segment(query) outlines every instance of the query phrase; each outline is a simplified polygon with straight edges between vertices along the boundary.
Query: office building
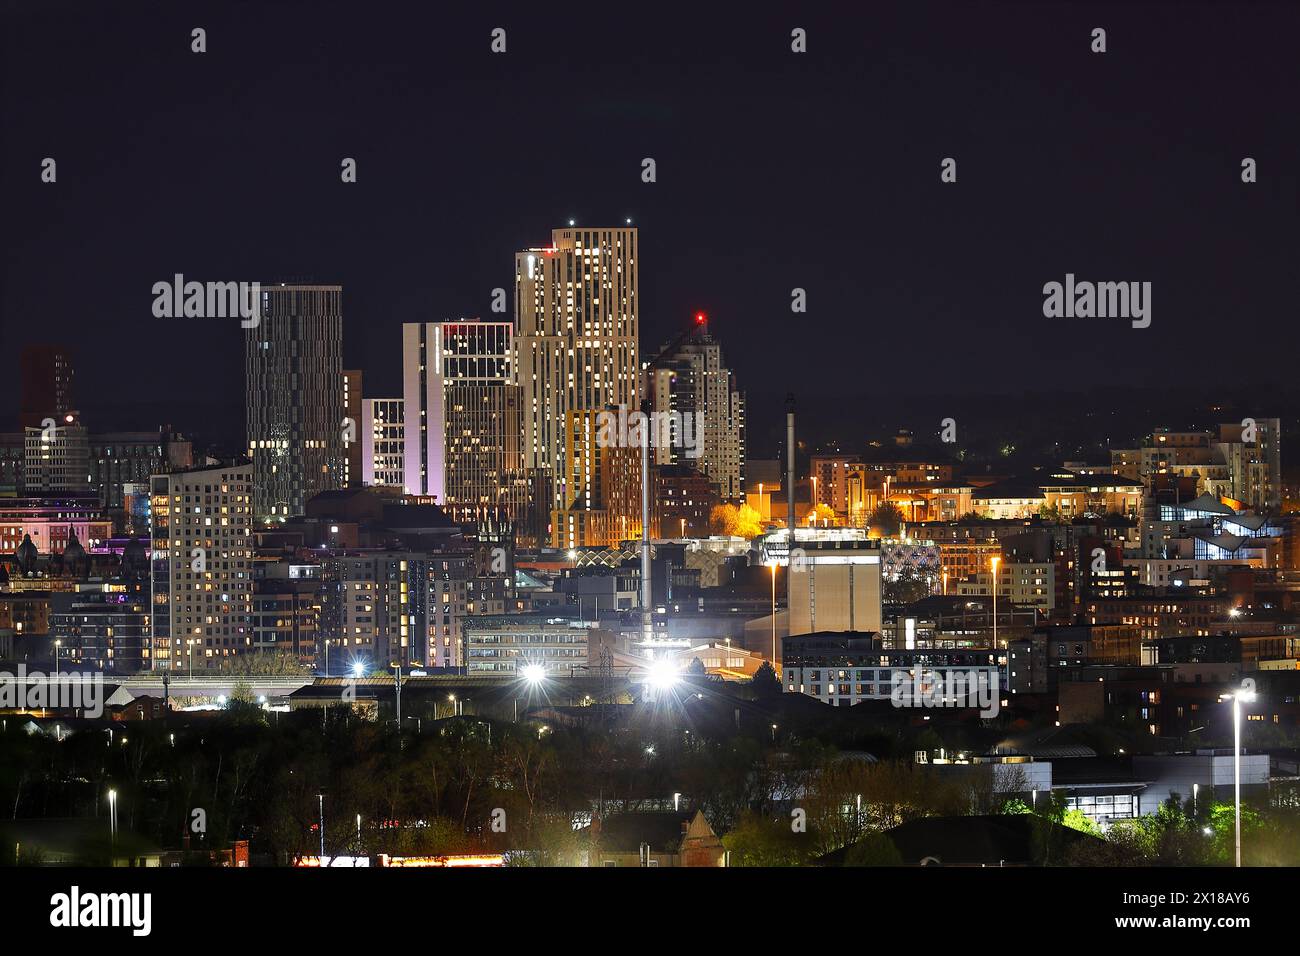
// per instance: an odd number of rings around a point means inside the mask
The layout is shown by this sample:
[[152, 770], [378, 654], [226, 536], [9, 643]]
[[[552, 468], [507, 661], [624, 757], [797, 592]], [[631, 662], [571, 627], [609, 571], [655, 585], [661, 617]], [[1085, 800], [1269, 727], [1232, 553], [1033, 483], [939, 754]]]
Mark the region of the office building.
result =
[[[879, 635], [820, 631], [786, 638], [782, 652], [782, 680], [786, 693], [801, 693], [833, 706], [850, 706], [866, 701], [895, 702], [896, 686], [901, 685], [909, 691], [904, 701], [920, 708], [921, 702], [911, 703], [918, 686], [922, 694], [937, 694], [935, 704], [943, 706], [974, 706], [981, 690], [986, 698], [995, 699], [1001, 684], [997, 655], [989, 649], [949, 650], [893, 649], [884, 647]], [[963, 690], [959, 696], [946, 696], [944, 691], [957, 686]]]
[[538, 615], [483, 616], [465, 622], [466, 673], [521, 677], [524, 667], [534, 665], [542, 667], [548, 674], [567, 676], [588, 666], [590, 640], [594, 623], [578, 620], [559, 620]]

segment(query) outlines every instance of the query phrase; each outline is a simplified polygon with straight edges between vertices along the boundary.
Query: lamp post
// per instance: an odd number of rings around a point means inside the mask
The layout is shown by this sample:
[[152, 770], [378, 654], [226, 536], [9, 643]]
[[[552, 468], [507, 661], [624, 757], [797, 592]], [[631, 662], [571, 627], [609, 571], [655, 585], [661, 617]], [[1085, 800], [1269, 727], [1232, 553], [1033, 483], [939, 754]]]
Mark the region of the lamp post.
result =
[[62, 641], [57, 639], [54, 643], [55, 651], [55, 676], [57, 677], [59, 673], [59, 658]]
[[1233, 693], [1221, 695], [1220, 701], [1231, 699], [1233, 707], [1234, 743], [1234, 831], [1235, 865], [1239, 869], [1242, 865], [1241, 824], [1241, 794], [1240, 790], [1241, 748], [1240, 726], [1241, 718], [1241, 704], [1254, 702], [1256, 695], [1252, 683]]
[[773, 559], [769, 564], [771, 575], [771, 619], [772, 665], [775, 674], [777, 669], [777, 652], [776, 603], [776, 573], [777, 563]]
[[999, 566], [1001, 562], [1001, 556], [993, 556], [991, 559], [992, 573], [992, 601], [993, 623], [993, 648], [996, 655], [998, 647], [997, 638], [997, 626], [998, 622], [997, 613], [997, 600], [999, 585]]
[[107, 794], [109, 803], [110, 815], [110, 836], [112, 845], [115, 849], [115, 840], [117, 829], [116, 798], [116, 790], [110, 789]]

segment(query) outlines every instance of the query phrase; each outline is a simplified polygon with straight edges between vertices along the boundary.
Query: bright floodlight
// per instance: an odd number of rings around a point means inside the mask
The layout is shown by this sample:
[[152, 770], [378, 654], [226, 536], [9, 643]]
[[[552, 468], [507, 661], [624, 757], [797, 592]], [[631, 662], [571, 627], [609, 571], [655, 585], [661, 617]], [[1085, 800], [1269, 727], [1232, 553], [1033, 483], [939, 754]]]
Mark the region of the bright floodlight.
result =
[[679, 673], [673, 663], [666, 659], [661, 658], [651, 662], [647, 670], [646, 681], [657, 689], [666, 689], [671, 687], [679, 681]]
[[353, 664], [352, 668], [354, 676], [360, 678], [364, 673], [364, 665], [362, 662], [358, 661]]
[[523, 677], [530, 683], [539, 683], [545, 678], [545, 669], [541, 664], [531, 663], [524, 666], [522, 670]]

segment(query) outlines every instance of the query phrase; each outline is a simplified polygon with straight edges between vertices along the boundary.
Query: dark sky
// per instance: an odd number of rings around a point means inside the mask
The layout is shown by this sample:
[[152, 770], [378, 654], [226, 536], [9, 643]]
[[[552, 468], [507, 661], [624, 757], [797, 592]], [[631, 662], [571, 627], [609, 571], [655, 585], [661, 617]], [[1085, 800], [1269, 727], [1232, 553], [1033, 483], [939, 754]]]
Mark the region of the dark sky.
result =
[[[525, 5], [356, 2], [39, 2], [5, 4], [0, 102], [0, 223], [5, 239], [0, 275], [1, 410], [16, 407], [15, 347], [30, 341], [63, 341], [77, 352], [80, 402], [91, 425], [155, 427], [163, 410], [183, 428], [217, 413], [237, 438], [242, 397], [241, 330], [227, 321], [153, 318], [151, 284], [172, 276], [221, 281], [307, 276], [344, 286], [347, 364], [365, 369], [369, 395], [398, 394], [401, 322], [487, 314], [492, 287], [511, 287], [514, 250], [542, 243], [571, 216], [587, 226], [634, 220], [641, 230], [642, 349], [653, 349], [703, 307], [750, 397], [755, 439], [772, 426], [788, 389], [819, 414], [850, 429], [864, 408], [906, 409], [911, 396], [1224, 382], [1290, 383], [1297, 300], [1300, 20], [1297, 4], [860, 3], [764, 13], [754, 5], [572, 4]], [[1121, 320], [1043, 318], [1041, 286], [1070, 272], [1083, 279], [1152, 281], [1153, 325], [1137, 331]], [[341, 158], [358, 159], [359, 183], [340, 183]], [[808, 54], [789, 52], [793, 26], [808, 29]], [[790, 289], [807, 289], [808, 314], [790, 314]], [[190, 53], [190, 29], [207, 29], [208, 53]], [[509, 52], [491, 55], [489, 32], [505, 27]], [[1107, 29], [1108, 53], [1090, 53], [1090, 29]], [[1242, 157], [1258, 160], [1258, 184], [1240, 182]], [[941, 184], [938, 164], [957, 158], [958, 183]], [[39, 182], [44, 156], [58, 160], [58, 183]], [[659, 182], [641, 183], [640, 160], [655, 157]]]

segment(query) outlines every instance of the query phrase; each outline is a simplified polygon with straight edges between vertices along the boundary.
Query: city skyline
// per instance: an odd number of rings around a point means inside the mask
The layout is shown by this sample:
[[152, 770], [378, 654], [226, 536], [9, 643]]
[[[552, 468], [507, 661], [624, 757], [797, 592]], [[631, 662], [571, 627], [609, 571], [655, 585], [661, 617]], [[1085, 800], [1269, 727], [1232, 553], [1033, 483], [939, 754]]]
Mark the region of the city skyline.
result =
[[[493, 911], [487, 870], [511, 868], [528, 927], [574, 912], [573, 869], [598, 911], [627, 906], [617, 869], [674, 869], [649, 879], [744, 892], [746, 871], [799, 902], [813, 924], [854, 909], [847, 890], [875, 876], [901, 923], [1059, 948], [1094, 931], [1282, 929], [1288, 868], [1300, 863], [1300, 386], [1288, 367], [1300, 246], [1300, 126], [1288, 120], [1300, 79], [1300, 5], [1222, 0], [898, 0], [805, 8], [354, 4], [341, 0], [0, 0], [0, 204], [9, 241], [0, 268], [0, 662], [0, 865], [17, 867], [15, 927], [111, 929], [171, 945], [194, 936], [196, 900], [222, 913], [224, 935], [302, 946], [368, 932], [362, 875], [285, 871], [439, 869], [438, 884], [383, 874], [383, 916], [408, 932]], [[775, 923], [729, 913], [700, 922], [723, 942], [749, 945], [732, 927]], [[250, 923], [250, 888], [293, 908]], [[957, 889], [936, 903], [931, 868]]]
[[[1103, 388], [1142, 380], [1149, 353], [1191, 364], [1243, 314], [1252, 319], [1251, 343], [1284, 332], [1296, 238], [1280, 211], [1295, 205], [1297, 142], [1293, 125], [1275, 122], [1257, 91], [1289, 82], [1297, 66], [1286, 56], [1239, 57], [1244, 37], [1266, 48], [1286, 35], [1194, 5], [1170, 22], [1149, 5], [1110, 11], [1111, 50], [1091, 54], [1084, 15], [1063, 19], [1016, 5], [938, 6], [945, 30], [925, 32], [921, 13], [885, 5], [840, 27], [809, 19], [810, 56], [829, 76], [775, 54], [788, 48], [788, 26], [760, 17], [736, 23], [697, 10], [689, 32], [654, 23], [629, 32], [612, 12], [562, 32], [533, 16], [513, 27], [506, 62], [515, 75], [575, 91], [585, 119], [606, 131], [599, 157], [545, 149], [517, 156], [507, 146], [518, 133], [544, 135], [491, 84], [501, 67], [489, 51], [489, 26], [458, 16], [398, 37], [365, 17], [350, 24], [347, 45], [326, 18], [302, 20], [271, 4], [262, 30], [251, 36], [214, 7], [207, 54], [188, 52], [189, 25], [164, 9], [141, 27], [158, 48], [178, 30], [167, 88], [150, 85], [147, 65], [113, 64], [113, 82], [89, 95], [101, 110], [65, 122], [79, 73], [8, 109], [11, 141], [31, 146], [3, 157], [6, 206], [26, 238], [5, 262], [6, 341], [42, 340], [20, 317], [57, 311], [81, 355], [112, 354], [112, 335], [132, 335], [158, 370], [148, 381], [191, 399], [215, 421], [231, 406], [153, 353], [161, 336], [200, 342], [217, 379], [237, 372], [238, 337], [198, 320], [152, 318], [148, 287], [176, 272], [221, 281], [304, 277], [340, 285], [365, 335], [350, 334], [344, 365], [365, 370], [382, 394], [397, 395], [401, 364], [388, 345], [403, 323], [492, 317], [492, 290], [511, 287], [511, 255], [566, 224], [634, 223], [643, 235], [642, 344], [665, 342], [695, 311], [707, 311], [749, 393], [754, 422], [777, 420], [787, 390], [844, 421], [862, 362], [883, 394], [904, 388], [914, 366], [947, 383], [1011, 350], [1032, 360], [1019, 372], [1022, 388]], [[1101, 319], [1045, 319], [1041, 288], [1065, 276], [1153, 282], [1153, 324], [1144, 330]], [[12, 72], [57, 29], [67, 68], [100, 72], [122, 26], [94, 12], [59, 26], [30, 7], [21, 14], [35, 41], [8, 58]], [[215, 130], [238, 130], [301, 103], [335, 117], [333, 132], [309, 134], [255, 159]], [[151, 402], [150, 384], [82, 358], [81, 396], [112, 394], [118, 406]], [[275, 47], [274, 72], [215, 97], [222, 58], [265, 54], [278, 31], [300, 38], [294, 50]], [[162, 118], [177, 150], [165, 157], [121, 131], [122, 97]], [[124, 244], [108, 241], [97, 224], [183, 217], [204, 228]], [[847, 38], [854, 34], [910, 53], [856, 59]], [[271, 209], [293, 227], [290, 240], [246, 228]], [[1063, 352], [1089, 369], [1075, 382], [1045, 371]], [[70, 283], [74, 235], [100, 247]], [[1214, 36], [1225, 58], [1211, 75], [1199, 65], [1205, 36]], [[656, 84], [602, 72], [627, 57]], [[1163, 122], [1135, 122], [1130, 89], [1142, 87], [1142, 109]], [[61, 160], [58, 183], [40, 182], [41, 157]], [[1265, 363], [1251, 381], [1284, 383], [1286, 373]], [[807, 290], [808, 313], [789, 313], [792, 288]], [[437, 150], [438, 135], [459, 128], [458, 151]], [[357, 159], [357, 183], [340, 183], [339, 162]], [[1258, 160], [1258, 182], [1241, 183], [1240, 161]], [[541, 52], [587, 49], [590, 65]], [[940, 182], [943, 158], [958, 160], [957, 182]], [[1057, 81], [995, 85], [998, 73]], [[657, 182], [641, 181], [642, 158], [657, 159]], [[401, 91], [376, 113], [374, 102], [390, 81]], [[954, 396], [997, 392], [968, 381]], [[473, 169], [484, 189], [455, 188]], [[90, 311], [77, 304], [83, 288], [96, 290]], [[916, 69], [923, 55], [945, 65], [939, 71]], [[1061, 89], [1089, 89], [1083, 102]]]

